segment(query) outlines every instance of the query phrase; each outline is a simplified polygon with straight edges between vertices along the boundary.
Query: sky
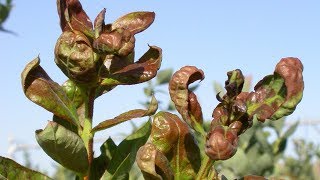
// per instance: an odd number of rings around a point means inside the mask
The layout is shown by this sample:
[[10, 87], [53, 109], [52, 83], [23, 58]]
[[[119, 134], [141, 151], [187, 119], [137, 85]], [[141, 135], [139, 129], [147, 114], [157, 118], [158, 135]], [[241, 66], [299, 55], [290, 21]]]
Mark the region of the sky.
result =
[[[203, 109], [205, 118], [210, 119], [213, 108], [217, 105], [213, 88], [213, 80], [222, 83], [226, 80], [226, 72], [237, 68], [241, 69], [244, 75], [252, 75], [254, 84], [267, 75], [273, 73], [276, 63], [283, 57], [298, 57], [304, 65], [304, 74], [305, 87], [303, 99], [293, 114], [286, 119], [288, 123], [298, 120], [309, 121], [320, 120], [319, 108], [318, 104], [320, 84], [316, 79], [320, 66], [320, 1], [279, 0], [258, 1], [254, 0], [238, 1], [224, 1], [204, 0], [200, 1], [182, 0], [171, 1], [131, 0], [82, 0], [83, 7], [92, 20], [103, 8], [107, 9], [106, 22], [111, 23], [119, 17], [132, 11], [153, 11], [157, 14], [154, 23], [146, 30], [136, 36], [136, 59], [146, 52], [149, 44], [160, 46], [163, 50], [163, 59], [161, 69], [172, 68], [176, 70], [186, 65], [193, 65], [203, 70], [206, 77], [196, 92]], [[41, 59], [41, 65], [53, 80], [59, 83], [63, 82], [67, 79], [55, 64], [53, 51], [57, 39], [61, 33], [55, 1], [13, 0], [14, 8], [10, 17], [4, 25], [7, 29], [12, 30], [19, 35], [0, 33], [0, 53], [1, 69], [0, 73], [1, 91], [0, 95], [1, 103], [0, 107], [1, 121], [0, 136], [1, 140], [0, 151], [0, 156], [6, 156], [9, 147], [8, 138], [14, 138], [17, 143], [36, 145], [34, 130], [43, 128], [52, 117], [50, 113], [30, 101], [24, 96], [21, 85], [20, 74], [27, 63], [39, 55]], [[111, 118], [125, 111], [143, 107], [138, 103], [146, 100], [142, 90], [147, 84], [141, 84], [132, 87], [122, 86], [98, 99], [95, 105], [94, 125], [100, 121]], [[299, 126], [294, 138], [305, 138], [320, 144], [314, 137], [320, 134], [319, 130], [310, 126]], [[31, 150], [31, 159], [46, 170], [52, 167], [52, 161], [40, 150]], [[101, 139], [107, 139], [110, 135], [117, 136], [121, 133], [130, 133], [129, 124], [122, 124], [103, 133], [96, 134]], [[15, 158], [18, 162], [23, 163], [22, 153], [17, 153]], [[144, 120], [134, 120], [140, 123]], [[160, 97], [169, 98], [165, 95]]]

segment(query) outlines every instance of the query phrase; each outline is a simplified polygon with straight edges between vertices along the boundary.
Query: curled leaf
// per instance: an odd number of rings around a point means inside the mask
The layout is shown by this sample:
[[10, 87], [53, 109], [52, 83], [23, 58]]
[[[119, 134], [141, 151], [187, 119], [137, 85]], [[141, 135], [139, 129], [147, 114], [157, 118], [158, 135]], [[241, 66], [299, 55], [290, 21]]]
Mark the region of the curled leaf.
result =
[[237, 133], [232, 130], [234, 129], [229, 129], [226, 127], [219, 125], [221, 126], [216, 126], [211, 129], [207, 136], [206, 146], [205, 151], [208, 156], [213, 160], [225, 160], [230, 158], [236, 153], [238, 144], [238, 137]]
[[155, 18], [155, 13], [153, 12], [133, 12], [131, 13], [130, 13], [121, 17], [115, 21], [112, 25], [112, 29], [122, 28], [125, 29], [129, 30], [132, 34], [135, 34], [143, 31], [149, 27], [153, 22]]
[[302, 77], [303, 66], [299, 59], [290, 57], [288, 58], [283, 58], [277, 65], [274, 74], [267, 76], [260, 81], [255, 87], [255, 92], [250, 93], [247, 99], [248, 115], [251, 117], [256, 114], [258, 120], [263, 121], [267, 119], [275, 120], [288, 115], [292, 113], [295, 109], [298, 103], [301, 101], [304, 87], [303, 76]]
[[179, 138], [179, 131], [176, 124], [174, 119], [179, 119], [178, 117], [172, 114], [164, 112], [158, 112], [154, 117], [153, 121], [152, 126], [151, 134], [149, 140], [152, 144], [156, 145], [157, 149], [164, 153], [168, 153], [172, 148], [174, 148]]
[[87, 151], [85, 147], [84, 143], [80, 137], [75, 133], [54, 122], [50, 121], [44, 130], [36, 130], [36, 139], [39, 144], [44, 151], [53, 159], [65, 167], [78, 173], [86, 174], [88, 167], [88, 158]]
[[92, 132], [95, 132], [103, 130], [111, 127], [124, 122], [135, 118], [139, 118], [152, 115], [157, 111], [158, 107], [158, 102], [154, 96], [153, 96], [149, 106], [147, 110], [141, 109], [132, 110], [121, 114], [115, 118], [106, 120], [100, 123], [95, 127], [92, 130]]
[[64, 92], [62, 87], [51, 79], [42, 68], [40, 65], [40, 60], [38, 56], [37, 58], [27, 64], [21, 75], [23, 91], [28, 99], [51, 112], [57, 116], [63, 119], [67, 120], [75, 125], [79, 125], [76, 109], [70, 100], [65, 92]]
[[156, 148], [166, 156], [174, 173], [174, 177], [177, 179], [194, 179], [200, 167], [200, 151], [194, 138], [189, 129], [188, 125], [181, 121], [179, 117], [173, 114], [166, 112], [159, 112], [155, 116], [150, 136], [148, 142], [156, 146]]
[[138, 167], [140, 168], [143, 174], [145, 180], [161, 180], [163, 179], [170, 180], [174, 179], [173, 173], [170, 167], [169, 161], [168, 160], [162, 152], [158, 150], [156, 146], [150, 143], [148, 143], [141, 147], [140, 147], [137, 153], [136, 159]]
[[102, 82], [101, 85], [106, 85], [110, 86], [117, 85], [130, 85], [145, 82], [155, 77], [161, 65], [162, 55], [162, 50], [159, 48], [155, 46], [150, 46], [150, 49], [136, 62], [127, 66], [105, 78]]
[[183, 119], [194, 129], [199, 132], [203, 132], [202, 125], [203, 120], [202, 116], [202, 112], [201, 107], [197, 100], [196, 95], [188, 89], [188, 85], [198, 80], [204, 80], [204, 75], [203, 71], [193, 66], [185, 66], [178, 71], [174, 73], [170, 81], [169, 86], [169, 91], [171, 98], [174, 103], [177, 110], [182, 116]]
[[225, 88], [227, 92], [226, 96], [227, 95], [230, 98], [234, 97], [241, 93], [244, 83], [244, 77], [241, 71], [242, 70], [237, 69], [236, 70], [230, 71], [227, 73], [228, 79], [225, 83]]
[[57, 42], [55, 46], [55, 62], [65, 75], [74, 81], [79, 83], [86, 84], [94, 83], [97, 79], [97, 57], [92, 48], [90, 40], [86, 36], [81, 33], [77, 32], [72, 32], [68, 31], [62, 33]]
[[70, 80], [67, 80], [66, 82], [62, 84], [62, 88], [65, 92], [72, 103], [77, 109], [84, 101], [84, 95], [80, 87], [74, 82]]
[[91, 20], [83, 9], [81, 3], [77, 0], [57, 0], [57, 6], [58, 12], [60, 19], [60, 25], [63, 32], [68, 31], [73, 31], [73, 30], [82, 32], [83, 33], [90, 37], [93, 37], [92, 24]]

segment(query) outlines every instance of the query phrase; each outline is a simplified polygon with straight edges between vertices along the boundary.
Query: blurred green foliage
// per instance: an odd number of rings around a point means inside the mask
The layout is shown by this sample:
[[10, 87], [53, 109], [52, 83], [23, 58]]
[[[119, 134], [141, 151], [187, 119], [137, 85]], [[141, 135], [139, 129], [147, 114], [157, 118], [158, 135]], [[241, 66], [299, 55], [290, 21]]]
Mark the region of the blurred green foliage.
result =
[[8, 30], [3, 27], [4, 22], [7, 20], [9, 16], [13, 6], [12, 4], [12, 0], [7, 0], [3, 3], [4, 2], [0, 2], [0, 31], [6, 32], [9, 33], [13, 33], [13, 32]]

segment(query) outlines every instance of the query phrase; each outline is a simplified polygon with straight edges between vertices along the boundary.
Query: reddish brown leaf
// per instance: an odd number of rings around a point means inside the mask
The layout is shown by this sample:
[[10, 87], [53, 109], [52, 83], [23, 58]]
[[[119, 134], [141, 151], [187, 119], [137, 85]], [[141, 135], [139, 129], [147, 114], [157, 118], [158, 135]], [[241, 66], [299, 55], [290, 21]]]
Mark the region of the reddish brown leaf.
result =
[[90, 37], [93, 37], [92, 23], [90, 19], [86, 13], [82, 8], [82, 7], [81, 3], [77, 0], [57, 0], [58, 13], [60, 18], [60, 25], [63, 32], [68, 31], [73, 31], [73, 30], [82, 32], [83, 33]]
[[263, 121], [267, 119], [275, 120], [287, 115], [291, 114], [295, 109], [298, 103], [301, 101], [304, 87], [303, 76], [302, 77], [303, 66], [299, 59], [295, 58], [283, 58], [277, 65], [274, 74], [267, 76], [260, 81], [255, 87], [255, 92], [250, 93], [247, 99], [248, 114], [251, 118], [255, 115], [257, 115], [258, 120]]
[[208, 156], [213, 160], [225, 160], [230, 158], [236, 153], [238, 144], [238, 136], [236, 132], [234, 131], [238, 128], [237, 126], [230, 129], [228, 127], [224, 127], [224, 126], [219, 125], [214, 127], [210, 130], [210, 131], [207, 136], [206, 146], [205, 151]]
[[137, 153], [136, 160], [138, 166], [141, 170], [145, 179], [160, 180], [164, 179], [169, 180], [173, 180], [174, 176], [168, 160], [162, 152], [158, 150], [156, 146], [150, 143], [148, 143], [141, 147], [140, 147]]
[[105, 24], [104, 19], [105, 21], [105, 17], [106, 9], [104, 8], [97, 16], [94, 22], [95, 37], [98, 37], [103, 30], [103, 28]]
[[121, 17], [115, 21], [112, 25], [112, 29], [122, 28], [125, 29], [129, 30], [132, 34], [135, 34], [141, 32], [149, 27], [153, 22], [155, 18], [155, 13], [153, 12], [133, 12], [131, 13], [130, 13]]
[[120, 70], [112, 74], [108, 77], [103, 80], [101, 84], [104, 85], [110, 85], [108, 86], [117, 85], [129, 85], [136, 84], [148, 81], [156, 76], [157, 72], [159, 69], [161, 65], [162, 55], [162, 50], [159, 48], [155, 46], [150, 46], [150, 49], [136, 62], [127, 66]]
[[52, 80], [43, 69], [40, 65], [40, 61], [39, 57], [27, 64], [21, 75], [22, 82], [22, 86], [25, 94], [28, 99], [56, 115], [57, 116], [74, 124], [79, 126], [78, 117], [76, 113], [76, 109], [61, 86]]
[[183, 119], [192, 127], [197, 131], [201, 131], [201, 127], [203, 119], [202, 118], [202, 112], [201, 107], [197, 100], [196, 95], [188, 89], [188, 85], [198, 80], [204, 80], [204, 75], [203, 71], [193, 66], [185, 66], [178, 71], [174, 73], [170, 81], [169, 86], [169, 91], [171, 98], [174, 103], [177, 110], [182, 116]]
[[155, 115], [153, 123], [150, 137], [148, 142], [156, 146], [158, 150], [164, 154], [168, 159], [174, 173], [174, 177], [177, 179], [193, 179], [198, 171], [200, 167], [201, 160], [200, 159], [200, 151], [198, 146], [193, 137], [187, 124], [181, 121], [179, 117], [173, 114], [166, 112], [160, 112]]

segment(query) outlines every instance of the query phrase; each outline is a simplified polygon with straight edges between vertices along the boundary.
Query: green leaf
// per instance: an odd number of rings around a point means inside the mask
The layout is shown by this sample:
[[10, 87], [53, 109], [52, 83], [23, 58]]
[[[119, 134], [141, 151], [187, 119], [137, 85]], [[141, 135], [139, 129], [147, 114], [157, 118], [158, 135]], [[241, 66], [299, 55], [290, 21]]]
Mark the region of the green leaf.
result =
[[157, 111], [158, 107], [158, 102], [154, 96], [152, 96], [152, 99], [147, 110], [139, 109], [133, 110], [123, 113], [116, 117], [115, 118], [106, 120], [100, 123], [96, 126], [93, 128], [91, 132], [95, 132], [99, 131], [112, 127], [116, 125], [124, 122], [135, 118], [139, 118], [152, 115]]
[[125, 67], [113, 73], [109, 76], [104, 79], [101, 84], [102, 86], [109, 85], [107, 86], [122, 85], [129, 85], [141, 83], [148, 81], [155, 77], [161, 65], [162, 57], [162, 50], [158, 47], [154, 46], [150, 46], [149, 50], [136, 62]]
[[42, 68], [40, 65], [40, 60], [38, 56], [37, 58], [27, 64], [21, 75], [23, 91], [28, 99], [56, 115], [57, 116], [70, 122], [78, 126], [79, 126], [78, 118], [77, 116], [76, 109], [68, 98], [67, 94], [63, 91], [62, 87], [51, 79]]
[[93, 179], [100, 179], [103, 175], [104, 174], [107, 167], [115, 153], [117, 149], [117, 146], [111, 138], [110, 137], [101, 145], [100, 149], [101, 153], [100, 157], [94, 158], [91, 168], [91, 172], [90, 177]]
[[82, 90], [76, 83], [71, 80], [67, 80], [66, 82], [62, 84], [62, 88], [65, 92], [67, 96], [70, 100], [73, 105], [77, 108], [82, 104], [83, 104], [84, 100], [84, 96], [85, 96], [83, 91]]
[[296, 122], [292, 125], [291, 125], [287, 131], [281, 136], [281, 138], [285, 138], [286, 139], [290, 137], [295, 131], [299, 124], [299, 121]]
[[188, 89], [188, 85], [198, 80], [204, 80], [204, 75], [203, 71], [193, 66], [185, 66], [178, 71], [174, 73], [170, 81], [169, 86], [169, 91], [171, 99], [174, 103], [177, 110], [182, 116], [182, 117], [188, 124], [191, 127], [198, 132], [205, 134], [202, 126], [203, 121], [202, 110], [196, 96], [193, 92]]
[[47, 176], [41, 173], [27, 168], [21, 165], [10, 159], [3, 157], [0, 156], [0, 179], [9, 180], [22, 179], [43, 180], [47, 180], [52, 179]]
[[103, 174], [104, 179], [112, 180], [115, 179], [126, 179], [128, 173], [132, 166], [135, 161], [136, 155], [139, 148], [144, 144], [145, 144], [150, 134], [151, 128], [151, 124], [149, 120], [144, 126], [131, 135], [129, 136], [120, 143], [114, 152], [111, 161], [109, 161], [113, 163], [108, 164], [107, 169], [104, 175]]
[[171, 180], [169, 179], [174, 179], [174, 175], [172, 169], [170, 168], [170, 164], [168, 160], [162, 152], [158, 150], [156, 146], [155, 145], [151, 143], [147, 143], [138, 150], [137, 156], [136, 158], [137, 164], [143, 173], [144, 179], [149, 180], [159, 180], [166, 179]]
[[[242, 150], [244, 149], [239, 148], [234, 156], [231, 158], [222, 162], [223, 167], [224, 167], [231, 170], [233, 176], [236, 175], [242, 174], [242, 173], [247, 171], [249, 166], [249, 160], [247, 154]], [[231, 174], [227, 176], [230, 178]], [[242, 163], [239, 163], [240, 162]]]
[[247, 98], [247, 104], [246, 102], [248, 108], [247, 112], [250, 117], [256, 115], [258, 120], [263, 122], [267, 119], [276, 120], [284, 116], [291, 114], [295, 109], [298, 103], [301, 101], [304, 87], [303, 76], [302, 77], [303, 66], [299, 59], [295, 58], [283, 58], [277, 65], [274, 74], [267, 76], [260, 81], [255, 87], [255, 92], [251, 92]]
[[121, 17], [115, 21], [112, 25], [112, 29], [122, 28], [125, 29], [129, 30], [132, 34], [135, 34], [143, 31], [149, 27], [153, 22], [155, 18], [155, 13], [153, 12], [132, 12]]
[[49, 122], [45, 129], [36, 131], [36, 139], [39, 144], [44, 151], [53, 159], [65, 167], [78, 173], [85, 174], [88, 168], [88, 160], [87, 151], [84, 144], [82, 140], [78, 135], [73, 132], [54, 122], [50, 121]]
[[157, 78], [156, 81], [157, 84], [160, 85], [169, 83], [169, 82], [171, 78], [173, 73], [173, 69], [169, 68], [171, 69], [166, 69], [158, 72], [158, 74], [156, 78]]
[[283, 118], [284, 119], [280, 119], [277, 121], [268, 121], [270, 122], [270, 126], [273, 127], [276, 132], [278, 137], [280, 137], [283, 127], [284, 127], [285, 119]]

